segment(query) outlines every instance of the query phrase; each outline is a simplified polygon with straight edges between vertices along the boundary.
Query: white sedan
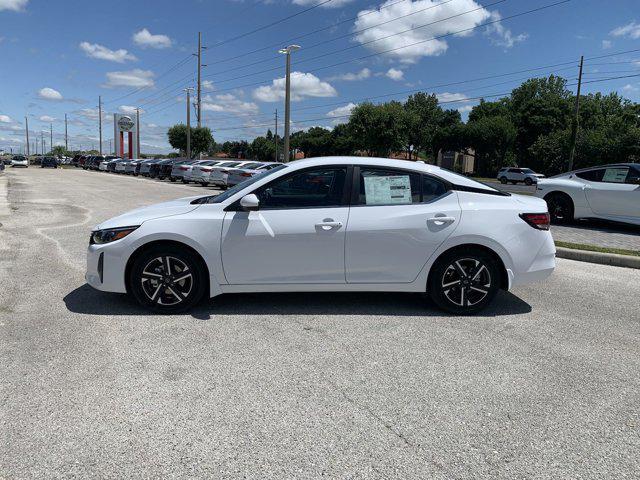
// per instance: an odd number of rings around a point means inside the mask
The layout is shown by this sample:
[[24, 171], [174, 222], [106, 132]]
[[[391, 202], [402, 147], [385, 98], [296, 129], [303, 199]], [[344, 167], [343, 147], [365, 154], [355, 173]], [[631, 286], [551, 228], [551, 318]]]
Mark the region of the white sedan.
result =
[[640, 225], [640, 164], [624, 163], [589, 168], [570, 172], [547, 179], [538, 181], [535, 195], [543, 199], [547, 202], [552, 221], [559, 223], [568, 223], [575, 219], [594, 218], [626, 223]]
[[475, 313], [487, 305], [499, 290], [547, 278], [555, 268], [555, 246], [549, 230], [549, 217], [544, 200], [505, 193], [448, 171], [419, 162], [353, 157], [327, 157], [290, 162], [255, 176], [217, 196], [197, 196], [141, 208], [104, 222], [93, 229], [87, 259], [86, 281], [97, 290], [132, 294], [145, 307], [167, 314], [188, 309], [203, 298], [227, 293], [250, 292], [377, 291], [428, 292], [436, 304], [445, 310], [461, 314]]

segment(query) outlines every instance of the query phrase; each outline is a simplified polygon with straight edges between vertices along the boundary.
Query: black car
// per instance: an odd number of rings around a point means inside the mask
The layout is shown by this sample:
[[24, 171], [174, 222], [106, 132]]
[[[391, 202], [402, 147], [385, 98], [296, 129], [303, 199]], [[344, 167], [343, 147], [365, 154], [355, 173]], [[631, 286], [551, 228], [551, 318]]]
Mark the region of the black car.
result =
[[99, 156], [95, 156], [91, 157], [91, 161], [88, 168], [91, 170], [99, 170], [99, 166], [101, 162], [105, 160], [104, 156], [97, 155]]
[[71, 162], [71, 166], [72, 165], [77, 168], [77, 167], [81, 166], [79, 164], [79, 161], [82, 156], [83, 155], [77, 154], [72, 158]]
[[150, 166], [149, 175], [152, 178], [157, 178], [161, 180], [165, 178], [169, 177], [172, 168], [174, 163], [179, 160], [173, 159], [162, 160]]
[[58, 162], [57, 158], [49, 156], [44, 156], [46, 157], [43, 157], [40, 164], [42, 169], [43, 168], [58, 168]]

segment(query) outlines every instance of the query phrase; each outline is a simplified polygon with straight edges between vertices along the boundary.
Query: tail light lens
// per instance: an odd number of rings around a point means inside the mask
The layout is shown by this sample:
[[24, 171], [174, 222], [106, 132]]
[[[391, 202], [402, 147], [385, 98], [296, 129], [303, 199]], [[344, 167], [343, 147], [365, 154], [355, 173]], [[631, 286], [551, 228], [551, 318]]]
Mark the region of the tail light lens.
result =
[[210, 172], [213, 170], [210, 168], [201, 168], [200, 170], [203, 172]]
[[521, 218], [531, 226], [536, 229], [545, 231], [550, 229], [550, 217], [549, 213], [524, 213], [520, 215], [520, 219]]
[[240, 175], [240, 176], [245, 177], [251, 177], [252, 175], [250, 173], [246, 172], [242, 172]]
[[221, 171], [220, 169], [220, 173], [225, 174], [229, 173], [229, 171], [227, 170], [222, 169]]
[[179, 168], [181, 171], [185, 171], [189, 169], [186, 167], [181, 167]]

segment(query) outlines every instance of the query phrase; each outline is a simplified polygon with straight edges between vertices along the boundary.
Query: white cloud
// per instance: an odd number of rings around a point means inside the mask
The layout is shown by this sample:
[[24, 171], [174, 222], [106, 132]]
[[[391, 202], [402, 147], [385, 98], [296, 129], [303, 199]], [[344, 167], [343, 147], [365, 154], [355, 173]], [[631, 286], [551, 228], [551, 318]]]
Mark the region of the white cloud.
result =
[[47, 115], [43, 115], [39, 117], [39, 120], [45, 122], [51, 122], [55, 121], [55, 118]]
[[399, 81], [403, 80], [404, 76], [404, 72], [401, 70], [393, 68], [391, 68], [386, 72], [385, 76], [395, 81]]
[[27, 4], [28, 4], [28, 0], [0, 0], [0, 11], [6, 10], [17, 11], [22, 11]]
[[[320, 8], [339, 8], [353, 1], [354, 0], [334, 0], [324, 4]], [[292, 0], [292, 3], [301, 6], [311, 6], [316, 5], [320, 3], [325, 0]]]
[[[423, 0], [399, 2], [395, 0], [388, 0], [381, 6], [387, 6], [382, 10], [364, 10], [359, 13], [354, 25], [354, 30], [361, 31], [354, 37], [362, 44], [369, 42], [365, 47], [378, 53], [386, 52], [384, 56], [406, 63], [416, 63], [421, 57], [441, 55], [446, 52], [448, 45], [445, 39], [430, 40], [431, 38], [475, 27], [491, 18], [491, 13], [473, 0], [458, 0], [444, 4], [434, 0]], [[472, 30], [455, 35], [462, 38], [473, 34]], [[471, 13], [458, 15], [472, 9], [479, 9]], [[445, 20], [441, 20], [455, 15], [459, 16]], [[431, 24], [421, 28], [415, 28], [427, 24]], [[399, 49], [391, 52], [386, 51], [392, 49]], [[390, 21], [403, 16], [398, 20]]]
[[459, 113], [460, 112], [462, 114], [470, 112], [473, 108], [473, 106], [471, 105], [467, 105], [457, 109]]
[[612, 41], [608, 40], [602, 40], [602, 49], [609, 49], [612, 47], [613, 43]]
[[135, 56], [131, 54], [125, 49], [111, 50], [108, 48], [98, 44], [91, 44], [87, 42], [81, 42], [79, 45], [80, 49], [84, 51], [87, 55], [92, 58], [116, 62], [119, 63], [123, 63], [128, 60], [131, 61], [138, 60]]
[[334, 118], [338, 117], [342, 117], [346, 115], [350, 115], [352, 110], [357, 106], [357, 104], [351, 103], [348, 104], [340, 107], [338, 107], [330, 111], [326, 114], [326, 116]]
[[372, 74], [371, 70], [367, 68], [364, 68], [358, 72], [354, 73], [351, 72], [343, 74], [338, 75], [328, 78], [329, 81], [337, 80], [348, 81], [358, 81], [370, 78]]
[[107, 83], [103, 85], [108, 88], [121, 87], [134, 87], [138, 88], [153, 87], [155, 83], [153, 79], [155, 75], [151, 70], [134, 69], [129, 71], [123, 71], [109, 72], [106, 74], [107, 78]]
[[[118, 109], [121, 113], [129, 115], [136, 115], [136, 107], [134, 106], [125, 105], [121, 105]], [[145, 111], [142, 109], [140, 109], [140, 113], [142, 113]]]
[[618, 27], [611, 31], [610, 34], [615, 37], [627, 37], [633, 39], [640, 39], [640, 24], [633, 21], [626, 25]]
[[243, 100], [232, 94], [221, 94], [213, 96], [207, 95], [203, 97], [202, 108], [204, 111], [217, 112], [227, 112], [240, 115], [253, 114], [258, 113], [259, 109], [257, 104], [253, 102], [248, 102]]
[[[310, 73], [296, 72], [291, 73], [291, 101], [299, 101], [307, 97], [330, 97], [337, 96], [337, 92], [334, 87], [327, 82], [322, 81], [317, 77]], [[275, 102], [285, 99], [285, 78], [281, 77], [273, 80], [271, 85], [262, 86], [255, 89], [253, 95], [256, 100], [267, 102]]]
[[45, 87], [39, 90], [38, 95], [41, 99], [53, 101], [60, 101], [64, 99], [61, 93], [54, 89], [49, 87]]
[[511, 31], [503, 26], [499, 21], [500, 21], [502, 17], [499, 12], [493, 10], [490, 14], [490, 21], [498, 21], [487, 27], [486, 33], [493, 36], [491, 40], [493, 44], [506, 48], [511, 48], [517, 43], [522, 42], [528, 38], [528, 34], [525, 33], [514, 36]]
[[203, 81], [202, 82], [202, 89], [206, 91], [211, 91], [215, 90], [215, 87], [212, 81], [210, 80], [205, 80]]
[[143, 29], [133, 35], [133, 39], [134, 43], [143, 48], [149, 47], [159, 49], [167, 48], [171, 47], [173, 42], [167, 35], [159, 34], [151, 34], [147, 28], [143, 28]]
[[0, 123], [11, 123], [12, 121], [12, 120], [8, 115], [0, 114]]
[[466, 101], [467, 97], [466, 95], [459, 93], [454, 93], [444, 92], [442, 93], [436, 94], [436, 98], [437, 98], [439, 102], [446, 102], [451, 103], [459, 101]]
[[631, 84], [628, 84], [623, 87], [622, 86], [622, 91], [625, 93], [629, 94], [637, 92], [640, 90], [638, 87]]

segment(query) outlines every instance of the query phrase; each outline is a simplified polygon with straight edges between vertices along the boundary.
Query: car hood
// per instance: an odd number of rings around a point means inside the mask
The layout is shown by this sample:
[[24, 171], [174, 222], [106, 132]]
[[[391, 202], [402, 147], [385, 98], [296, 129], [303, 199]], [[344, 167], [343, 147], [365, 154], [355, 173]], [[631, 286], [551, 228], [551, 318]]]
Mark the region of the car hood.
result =
[[199, 207], [200, 205], [191, 203], [194, 199], [202, 198], [202, 195], [197, 196], [187, 197], [156, 204], [132, 210], [121, 215], [112, 218], [101, 223], [93, 229], [96, 230], [129, 226], [136, 226], [140, 225], [146, 221], [171, 216], [185, 214]]

